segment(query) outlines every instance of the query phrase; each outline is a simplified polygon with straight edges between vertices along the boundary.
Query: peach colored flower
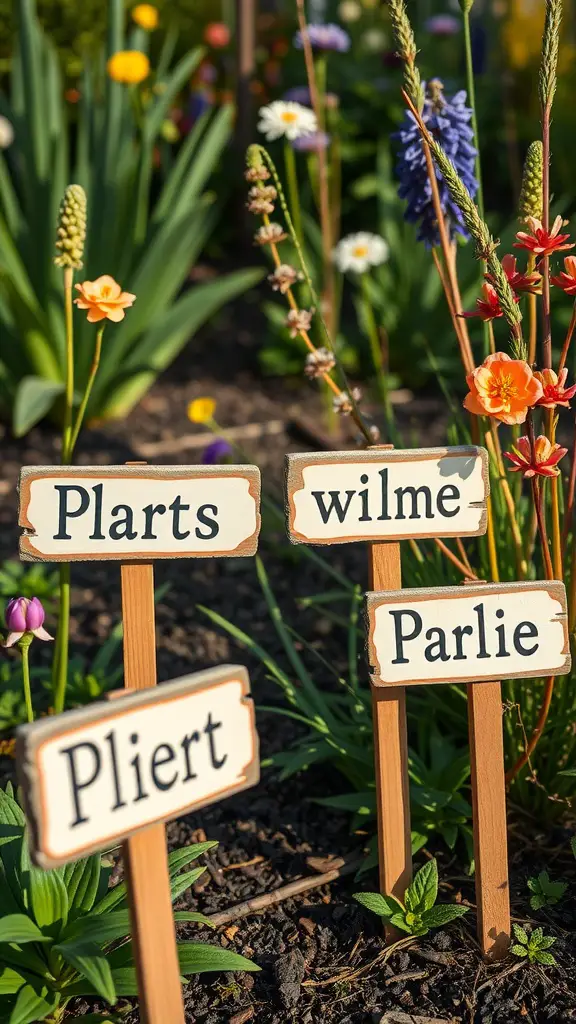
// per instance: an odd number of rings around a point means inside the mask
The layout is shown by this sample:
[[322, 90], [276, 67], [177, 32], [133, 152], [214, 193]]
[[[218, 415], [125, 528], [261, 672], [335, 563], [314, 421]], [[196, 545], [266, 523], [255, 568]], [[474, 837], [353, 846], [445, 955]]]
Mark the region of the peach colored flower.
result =
[[569, 256], [564, 258], [564, 264], [565, 270], [561, 272], [556, 276], [551, 276], [551, 283], [560, 288], [568, 295], [576, 295], [576, 256]]
[[125, 309], [132, 306], [136, 298], [133, 294], [122, 291], [121, 286], [109, 275], [103, 275], [94, 281], [86, 281], [75, 286], [81, 295], [74, 300], [79, 309], [88, 310], [87, 320], [92, 323], [98, 322], [104, 319], [108, 319], [114, 322], [121, 322], [125, 316]]
[[487, 357], [481, 366], [476, 368], [466, 379], [470, 390], [463, 403], [465, 408], [473, 414], [492, 416], [499, 421], [508, 424], [519, 424], [525, 421], [528, 409], [536, 404], [543, 394], [542, 383], [535, 376], [528, 363], [522, 360], [513, 360], [506, 353], [498, 352]]
[[522, 436], [512, 448], [512, 452], [504, 452], [504, 456], [513, 463], [512, 472], [521, 472], [525, 478], [540, 476], [550, 477], [559, 475], [560, 471], [556, 464], [567, 454], [567, 449], [562, 447], [558, 443], [553, 444], [545, 435], [540, 435], [535, 439], [533, 451], [529, 436]]
[[576, 385], [573, 385], [568, 388], [565, 387], [568, 371], [565, 367], [558, 376], [554, 370], [547, 368], [541, 371], [535, 371], [534, 376], [541, 382], [543, 389], [542, 397], [537, 401], [536, 405], [548, 408], [554, 408], [557, 406], [569, 407], [569, 403], [576, 393]]

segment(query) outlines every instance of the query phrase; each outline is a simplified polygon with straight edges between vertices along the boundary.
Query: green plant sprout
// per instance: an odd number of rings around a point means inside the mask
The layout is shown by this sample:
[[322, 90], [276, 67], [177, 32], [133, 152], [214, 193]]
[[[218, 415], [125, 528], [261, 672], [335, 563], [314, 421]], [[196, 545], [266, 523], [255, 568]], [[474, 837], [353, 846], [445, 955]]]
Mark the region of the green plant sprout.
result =
[[547, 966], [556, 966], [556, 959], [548, 950], [557, 940], [553, 937], [544, 935], [542, 927], [535, 928], [530, 934], [518, 924], [514, 923], [513, 929], [517, 942], [511, 946], [511, 951], [515, 956], [527, 959], [529, 963], [537, 963]]
[[470, 908], [457, 904], [437, 904], [438, 888], [438, 871], [436, 859], [432, 859], [419, 870], [405, 892], [403, 904], [393, 896], [379, 893], [355, 893], [354, 897], [358, 902], [393, 926], [413, 936], [426, 935], [431, 928], [441, 927], [466, 914]]
[[552, 906], [558, 904], [562, 899], [568, 887], [566, 882], [557, 882], [551, 881], [547, 871], [541, 871], [538, 876], [529, 878], [527, 883], [528, 887], [532, 894], [530, 898], [530, 905], [533, 910], [538, 910], [544, 907]]

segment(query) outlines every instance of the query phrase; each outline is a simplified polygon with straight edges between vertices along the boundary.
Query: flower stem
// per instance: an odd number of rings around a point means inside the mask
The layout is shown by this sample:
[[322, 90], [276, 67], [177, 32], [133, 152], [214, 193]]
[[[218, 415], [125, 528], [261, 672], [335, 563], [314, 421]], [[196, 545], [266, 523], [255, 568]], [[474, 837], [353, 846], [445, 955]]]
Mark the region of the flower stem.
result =
[[297, 174], [294, 150], [288, 141], [284, 142], [284, 159], [287, 185], [295, 231], [301, 246], [303, 243], [301, 209], [300, 205]]
[[29, 723], [34, 721], [34, 716], [32, 702], [29, 663], [29, 654], [30, 640], [21, 644], [22, 667], [24, 696], [26, 706], [27, 720]]
[[562, 350], [558, 368], [558, 376], [565, 366], [569, 349], [576, 324], [576, 300], [573, 307], [573, 308], [570, 322], [565, 339]]
[[391, 422], [392, 414], [381, 345], [371, 300], [368, 277], [368, 273], [361, 273], [360, 278], [364, 317], [369, 341], [372, 360], [377, 380], [379, 394], [384, 407], [387, 423]]
[[60, 567], [60, 599], [58, 641], [59, 639], [58, 651], [59, 655], [54, 690], [54, 710], [56, 714], [61, 713], [64, 709], [68, 670], [70, 610], [70, 563], [63, 563]]
[[493, 510], [491, 497], [488, 495], [487, 504], [487, 537], [488, 555], [490, 567], [490, 571], [492, 582], [499, 582], [500, 579], [497, 556], [497, 549], [495, 539]]
[[[554, 571], [554, 579], [563, 580], [563, 574], [561, 532], [560, 521], [559, 498], [558, 490], [560, 478], [559, 476], [555, 476], [550, 479], [551, 489], [552, 544], [553, 561]], [[549, 437], [553, 447], [555, 443], [556, 427], [554, 410], [549, 410]]]
[[[529, 338], [528, 363], [532, 366], [536, 360], [537, 332], [537, 295], [529, 292], [528, 297], [529, 323]], [[526, 273], [530, 274], [534, 272], [535, 264], [535, 258], [533, 254], [529, 254]]]
[[69, 449], [69, 458], [72, 457], [84, 418], [86, 410], [92, 390], [95, 378], [97, 374], [100, 362], [104, 325], [97, 332], [92, 363], [84, 394], [81, 402], [72, 432]]
[[497, 466], [499, 482], [508, 513], [516, 555], [517, 571], [520, 579], [525, 579], [527, 571], [527, 566], [524, 555], [521, 535], [517, 520], [514, 499], [506, 476], [502, 458], [501, 448], [496, 425], [494, 420], [490, 417], [490, 425], [491, 433], [486, 433], [485, 437], [487, 446]]

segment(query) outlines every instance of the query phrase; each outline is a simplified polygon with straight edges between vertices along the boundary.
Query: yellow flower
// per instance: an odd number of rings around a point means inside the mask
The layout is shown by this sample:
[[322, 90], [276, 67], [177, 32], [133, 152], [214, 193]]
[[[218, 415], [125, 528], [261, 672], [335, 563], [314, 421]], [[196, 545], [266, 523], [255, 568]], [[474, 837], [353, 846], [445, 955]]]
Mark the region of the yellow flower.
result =
[[15, 758], [15, 738], [7, 739], [0, 740], [0, 756]]
[[139, 50], [125, 50], [114, 53], [107, 62], [107, 73], [114, 81], [125, 84], [138, 84], [148, 77], [150, 70], [150, 63], [148, 57]]
[[209, 397], [202, 397], [196, 399], [189, 403], [187, 410], [187, 415], [191, 422], [198, 423], [206, 423], [212, 420], [216, 407], [216, 401]]
[[135, 6], [131, 13], [132, 18], [135, 23], [142, 28], [149, 31], [153, 31], [158, 26], [159, 18], [159, 14], [157, 8], [150, 4], [145, 3]]

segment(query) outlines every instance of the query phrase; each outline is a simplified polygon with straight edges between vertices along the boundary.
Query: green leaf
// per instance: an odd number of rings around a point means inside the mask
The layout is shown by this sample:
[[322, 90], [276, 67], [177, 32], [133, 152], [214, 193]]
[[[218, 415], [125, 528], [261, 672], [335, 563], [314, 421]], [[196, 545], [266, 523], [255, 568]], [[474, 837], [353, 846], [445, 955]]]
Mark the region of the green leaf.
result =
[[429, 927], [441, 927], [462, 916], [468, 912], [469, 908], [458, 904], [438, 904], [428, 910], [423, 911], [422, 918], [425, 924]]
[[178, 943], [178, 953], [180, 968], [183, 974], [187, 975], [213, 971], [235, 971], [239, 970], [255, 972], [260, 971], [261, 968], [246, 958], [230, 950], [201, 943]]
[[545, 949], [549, 948], [557, 942], [556, 937], [548, 936], [543, 936], [539, 942], [539, 949]]
[[23, 829], [26, 825], [26, 821], [24, 813], [12, 795], [5, 792], [0, 789], [0, 825], [17, 826]]
[[549, 966], [555, 966], [557, 962], [554, 956], [550, 953], [543, 951], [541, 949], [536, 951], [533, 955], [533, 959], [539, 963]]
[[511, 952], [515, 955], [522, 958], [526, 958], [528, 955], [528, 949], [524, 946], [515, 944], [511, 948]]
[[572, 836], [570, 842], [572, 852], [575, 858], [576, 858], [576, 836]]
[[10, 914], [0, 918], [0, 943], [14, 943], [21, 944], [31, 942], [43, 942], [50, 941], [50, 937], [43, 934], [31, 918], [22, 914]]
[[77, 1019], [81, 1021], [81, 1024], [121, 1024], [121, 1018], [115, 1015], [95, 1013], [91, 1013], [86, 1015], [83, 1014], [81, 1018]]
[[9, 1019], [7, 1024], [34, 1024], [39, 1021], [43, 1021], [58, 1005], [60, 996], [56, 993], [50, 993], [44, 988], [38, 994], [31, 985], [26, 985], [20, 989]]
[[208, 841], [196, 844], [172, 851], [169, 855], [168, 859], [170, 878], [174, 877], [180, 869], [186, 866], [207, 851], [218, 846], [218, 841]]
[[416, 874], [413, 881], [406, 891], [405, 898], [406, 907], [413, 912], [420, 912], [431, 909], [436, 902], [438, 891], [438, 873], [436, 859], [431, 859]]
[[27, 888], [30, 900], [30, 911], [40, 928], [52, 927], [56, 931], [65, 925], [68, 917], [68, 898], [66, 889], [60, 872], [56, 869], [45, 871], [30, 864], [27, 874]]
[[403, 912], [402, 905], [392, 896], [379, 893], [361, 893], [353, 893], [353, 898], [372, 912], [383, 918], [387, 919], [399, 911]]
[[94, 943], [78, 941], [62, 943], [54, 947], [71, 966], [88, 980], [93, 986], [96, 992], [112, 1006], [116, 1001], [116, 991], [110, 966], [105, 956]]
[[128, 910], [117, 910], [108, 913], [83, 916], [71, 923], [63, 933], [61, 945], [78, 942], [84, 943], [88, 942], [100, 945], [130, 935], [130, 919]]
[[18, 992], [26, 982], [25, 978], [11, 967], [0, 965], [0, 996], [12, 995]]
[[67, 891], [70, 908], [70, 914], [72, 918], [89, 912], [93, 908], [99, 886], [101, 870], [101, 859], [99, 855], [94, 855], [84, 860], [65, 866], [63, 876], [64, 885]]
[[34, 376], [26, 376], [21, 380], [15, 395], [14, 403], [12, 429], [15, 436], [22, 437], [50, 411], [56, 398], [62, 394], [65, 389], [64, 384]]
[[529, 941], [528, 935], [525, 929], [518, 924], [514, 923], [513, 928], [514, 933], [519, 942], [527, 946]]
[[175, 922], [192, 922], [204, 924], [213, 929], [217, 926], [205, 915], [199, 912], [175, 911], [173, 917]]
[[389, 919], [389, 923], [394, 927], [403, 931], [409, 934], [416, 934], [412, 925], [408, 925], [404, 912], [393, 914]]
[[205, 872], [206, 868], [199, 867], [183, 873], [171, 879], [171, 886], [172, 902], [179, 898], [183, 893], [187, 891], [194, 882]]

